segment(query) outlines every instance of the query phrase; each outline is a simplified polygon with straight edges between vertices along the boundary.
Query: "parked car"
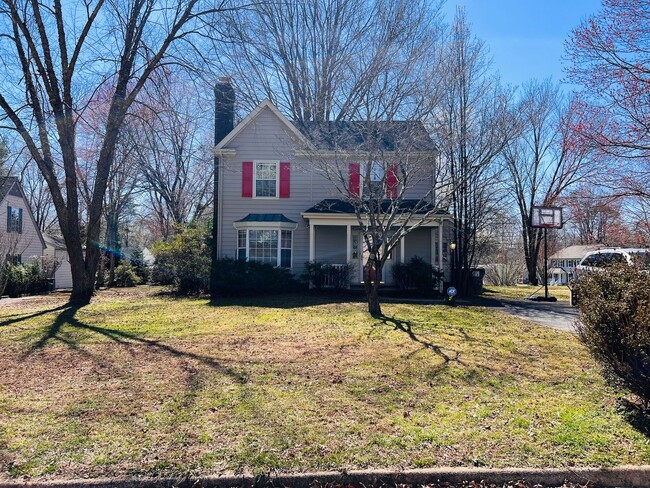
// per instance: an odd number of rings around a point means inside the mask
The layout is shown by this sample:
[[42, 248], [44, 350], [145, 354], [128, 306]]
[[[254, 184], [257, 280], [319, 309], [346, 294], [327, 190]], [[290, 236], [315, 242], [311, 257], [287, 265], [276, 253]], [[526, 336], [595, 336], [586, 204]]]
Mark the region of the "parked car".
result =
[[638, 248], [605, 248], [588, 252], [574, 269], [574, 278], [570, 287], [571, 293], [570, 299], [571, 305], [576, 306], [578, 302], [578, 298], [575, 292], [575, 282], [580, 279], [580, 276], [586, 273], [604, 271], [610, 266], [623, 263], [636, 266], [650, 270], [650, 249]]

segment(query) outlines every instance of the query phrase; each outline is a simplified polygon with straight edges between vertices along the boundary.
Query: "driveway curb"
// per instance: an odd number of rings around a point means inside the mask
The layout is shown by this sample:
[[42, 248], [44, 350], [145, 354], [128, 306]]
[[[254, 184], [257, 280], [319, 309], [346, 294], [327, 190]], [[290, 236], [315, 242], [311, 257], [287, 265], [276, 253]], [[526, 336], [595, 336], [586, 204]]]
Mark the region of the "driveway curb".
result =
[[234, 475], [176, 478], [102, 479], [83, 479], [63, 481], [46, 481], [0, 482], [0, 488], [16, 488], [20, 487], [41, 488], [152, 488], [156, 487], [201, 488], [220, 488], [244, 486], [287, 486], [305, 488], [327, 484], [356, 484], [371, 485], [379, 483], [421, 485], [439, 482], [460, 483], [464, 481], [485, 481], [497, 484], [502, 484], [511, 481], [526, 480], [533, 484], [539, 484], [545, 487], [560, 486], [566, 481], [584, 485], [588, 483], [599, 488], [609, 487], [628, 488], [650, 488], [650, 466], [622, 466], [614, 468], [584, 468], [536, 469], [520, 468], [498, 469], [464, 468], [441, 468], [398, 471], [386, 470], [371, 470], [340, 472], [319, 472], [288, 474], [273, 474], [266, 477], [256, 477], [252, 475]]

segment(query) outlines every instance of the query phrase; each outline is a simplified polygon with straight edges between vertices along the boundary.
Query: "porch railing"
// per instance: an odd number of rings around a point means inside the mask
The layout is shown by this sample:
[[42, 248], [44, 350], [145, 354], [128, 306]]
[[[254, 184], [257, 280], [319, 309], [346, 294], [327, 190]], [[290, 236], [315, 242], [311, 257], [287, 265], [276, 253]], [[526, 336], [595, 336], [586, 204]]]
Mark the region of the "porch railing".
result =
[[350, 267], [346, 264], [331, 264], [323, 267], [324, 274], [323, 279], [323, 288], [348, 288], [350, 283], [349, 275]]

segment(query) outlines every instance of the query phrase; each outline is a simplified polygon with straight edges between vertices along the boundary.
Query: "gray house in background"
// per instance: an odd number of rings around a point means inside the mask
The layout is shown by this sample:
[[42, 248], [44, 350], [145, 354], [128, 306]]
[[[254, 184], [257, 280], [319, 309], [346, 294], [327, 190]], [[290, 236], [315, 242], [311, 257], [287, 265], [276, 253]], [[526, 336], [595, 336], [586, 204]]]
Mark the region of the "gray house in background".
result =
[[[342, 187], [359, 192], [360, 162], [364, 156], [363, 140], [359, 140], [358, 122], [313, 122], [303, 126], [291, 123], [270, 101], [266, 100], [229, 132], [221, 130], [225, 135], [213, 150], [219, 160], [216, 218], [217, 256], [260, 261], [287, 268], [297, 275], [303, 273], [305, 262], [314, 261], [338, 266], [352, 265], [351, 285], [361, 284], [363, 265], [367, 255], [357, 217], [352, 206], [341, 191]], [[447, 256], [450, 216], [442, 212], [431, 214], [432, 202], [411, 217], [420, 225], [404, 237], [387, 261], [382, 280], [390, 286], [392, 280], [391, 269], [394, 263], [407, 261], [414, 256], [421, 257], [449, 275]], [[413, 150], [435, 158], [435, 148], [423, 126], [412, 122], [400, 122], [387, 140], [382, 142], [382, 151], [389, 152], [399, 144], [400, 128], [408, 128], [409, 138], [418, 137]], [[431, 192], [434, 177], [431, 173], [421, 178], [419, 185], [409, 188], [402, 205], [421, 205], [421, 198]], [[217, 99], [217, 117], [223, 112]], [[332, 164], [332, 173], [328, 175], [326, 166]], [[350, 180], [335, 183], [337, 177]]]

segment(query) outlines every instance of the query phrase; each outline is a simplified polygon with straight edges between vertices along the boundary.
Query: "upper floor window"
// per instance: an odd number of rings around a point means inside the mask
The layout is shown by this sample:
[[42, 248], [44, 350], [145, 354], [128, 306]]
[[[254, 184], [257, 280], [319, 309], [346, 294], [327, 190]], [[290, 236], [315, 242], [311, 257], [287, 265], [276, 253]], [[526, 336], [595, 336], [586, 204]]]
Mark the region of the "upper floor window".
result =
[[242, 162], [242, 197], [247, 198], [290, 198], [291, 177], [290, 162], [266, 161]]
[[368, 173], [369, 188], [371, 195], [380, 196], [382, 199], [384, 195], [384, 184], [385, 172], [384, 167], [381, 163], [377, 162], [371, 162], [367, 167]]
[[351, 195], [364, 198], [389, 199], [397, 198], [399, 193], [398, 188], [399, 183], [398, 176], [398, 166], [394, 164], [388, 165], [382, 162], [360, 163], [353, 162], [349, 164], [349, 177], [348, 190]]
[[22, 233], [23, 210], [20, 208], [14, 208], [8, 205], [7, 210], [7, 232], [13, 232]]
[[278, 193], [278, 164], [275, 162], [255, 162], [255, 169], [254, 179], [255, 187], [255, 197], [276, 197]]

